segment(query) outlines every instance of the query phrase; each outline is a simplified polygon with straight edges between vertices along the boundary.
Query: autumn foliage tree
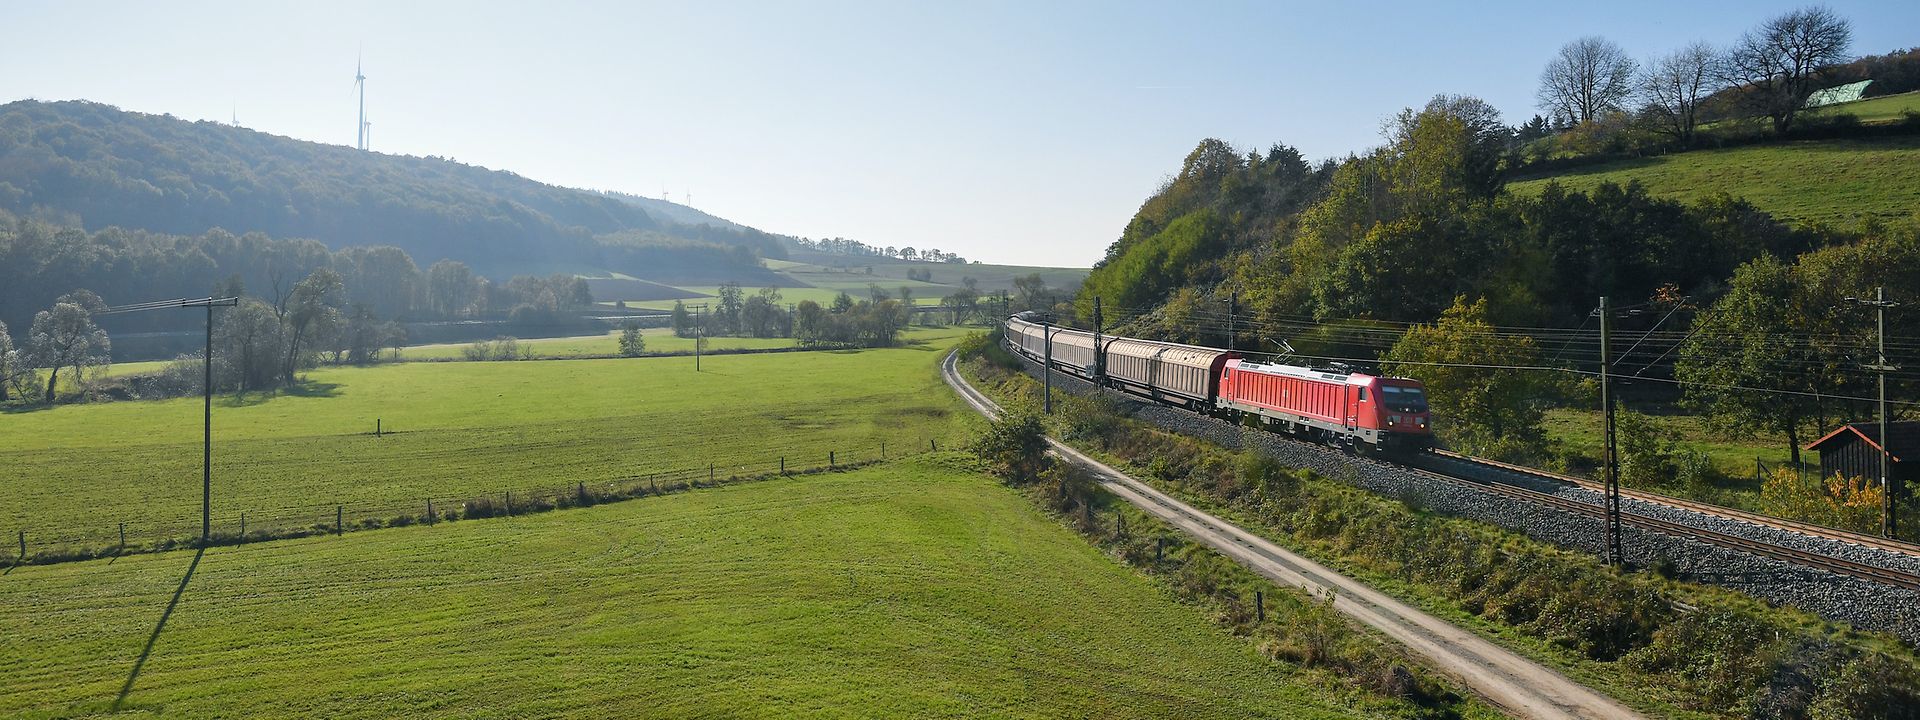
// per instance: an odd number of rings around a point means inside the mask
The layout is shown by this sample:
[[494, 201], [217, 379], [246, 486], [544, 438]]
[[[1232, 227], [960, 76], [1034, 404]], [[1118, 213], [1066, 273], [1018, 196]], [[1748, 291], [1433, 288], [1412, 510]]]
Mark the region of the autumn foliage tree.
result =
[[1438, 434], [1458, 449], [1480, 454], [1518, 458], [1540, 455], [1546, 449], [1541, 402], [1559, 391], [1558, 382], [1536, 370], [1514, 368], [1539, 365], [1539, 350], [1531, 337], [1500, 332], [1487, 319], [1487, 304], [1484, 299], [1469, 302], [1462, 295], [1432, 324], [1415, 326], [1408, 330], [1381, 359], [1387, 374], [1420, 379], [1425, 385]]

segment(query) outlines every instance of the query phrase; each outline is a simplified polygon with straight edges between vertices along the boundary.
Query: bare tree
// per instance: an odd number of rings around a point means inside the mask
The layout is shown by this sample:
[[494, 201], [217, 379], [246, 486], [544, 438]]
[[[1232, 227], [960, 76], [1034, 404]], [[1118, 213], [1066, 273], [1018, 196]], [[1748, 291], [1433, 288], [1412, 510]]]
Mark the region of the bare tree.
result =
[[1674, 137], [1683, 144], [1691, 144], [1695, 133], [1700, 103], [1718, 89], [1722, 73], [1720, 57], [1710, 45], [1704, 42], [1695, 42], [1649, 63], [1640, 78], [1640, 89], [1649, 111], [1662, 131]]
[[1601, 37], [1589, 36], [1572, 42], [1562, 47], [1543, 72], [1537, 98], [1540, 108], [1571, 124], [1585, 123], [1619, 108], [1634, 90], [1635, 63], [1620, 46]]
[[1746, 88], [1745, 98], [1759, 111], [1771, 119], [1775, 133], [1785, 133], [1790, 129], [1796, 114], [1812, 91], [1817, 72], [1822, 68], [1844, 60], [1852, 39], [1851, 22], [1825, 7], [1817, 6], [1793, 11], [1774, 18], [1743, 35], [1730, 50], [1725, 60], [1725, 79], [1728, 84]]

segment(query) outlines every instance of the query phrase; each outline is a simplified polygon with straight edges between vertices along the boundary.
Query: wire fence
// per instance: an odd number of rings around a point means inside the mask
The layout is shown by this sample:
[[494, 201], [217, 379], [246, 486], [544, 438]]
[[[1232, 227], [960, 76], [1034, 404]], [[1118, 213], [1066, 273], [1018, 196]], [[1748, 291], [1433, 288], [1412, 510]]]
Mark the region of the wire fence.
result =
[[[215, 511], [206, 545], [231, 545], [389, 527], [432, 525], [476, 519], [527, 515], [565, 508], [583, 507], [745, 481], [850, 469], [941, 450], [939, 440], [928, 439], [908, 447], [884, 441], [864, 446], [831, 448], [746, 461], [740, 460], [559, 483], [507, 486], [481, 493], [243, 507], [215, 496]], [[0, 553], [0, 565], [45, 564], [201, 546], [201, 519], [196, 511], [190, 522], [181, 515], [160, 520], [138, 515], [82, 526], [17, 528]]]

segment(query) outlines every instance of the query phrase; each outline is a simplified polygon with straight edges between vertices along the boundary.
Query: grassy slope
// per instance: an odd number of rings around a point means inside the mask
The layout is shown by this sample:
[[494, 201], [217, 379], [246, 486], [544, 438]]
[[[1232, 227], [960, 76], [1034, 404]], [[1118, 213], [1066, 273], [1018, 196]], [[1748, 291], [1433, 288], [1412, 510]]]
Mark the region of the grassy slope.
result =
[[[128, 696], [127, 706], [173, 717], [229, 715], [336, 717], [700, 716], [1323, 717], [1340, 716], [1241, 641], [1211, 628], [1198, 610], [1178, 604], [988, 479], [928, 463], [905, 463], [851, 473], [764, 482], [508, 520], [486, 520], [214, 549], [200, 562]], [[111, 705], [194, 556], [179, 552], [15, 570], [0, 586], [0, 714], [82, 715]]]
[[1920, 91], [1870, 98], [1854, 102], [1820, 108], [1809, 113], [1820, 116], [1854, 115], [1863, 123], [1873, 123], [1903, 120], [1907, 111], [1920, 111]]
[[[429, 496], [445, 502], [505, 491], [546, 490], [670, 469], [776, 463], [784, 454], [794, 466], [823, 465], [830, 449], [843, 461], [874, 457], [882, 440], [901, 450], [960, 440], [972, 420], [936, 377], [935, 360], [949, 339], [911, 348], [710, 357], [695, 374], [691, 357], [530, 362], [420, 363], [314, 370], [308, 391], [274, 397], [220, 398], [215, 407], [216, 524], [227, 531], [247, 511], [250, 528], [301, 527], [331, 519], [334, 504], [347, 504], [348, 519], [418, 512]], [[82, 405], [0, 414], [0, 487], [0, 529], [27, 529], [36, 543], [103, 539], [125, 520], [133, 542], [198, 532], [201, 401], [188, 399]], [[391, 434], [371, 436], [376, 417]]]
[[[1788, 222], [1850, 223], [1865, 218], [1891, 219], [1911, 216], [1920, 205], [1920, 136], [1859, 140], [1819, 140], [1702, 151], [1614, 162], [1571, 170], [1550, 179], [1569, 189], [1588, 190], [1606, 181], [1622, 184], [1637, 179], [1653, 194], [1692, 202], [1722, 192], [1751, 201], [1758, 207]], [[1538, 178], [1508, 184], [1508, 188], [1519, 195], [1538, 194], [1550, 178]]]

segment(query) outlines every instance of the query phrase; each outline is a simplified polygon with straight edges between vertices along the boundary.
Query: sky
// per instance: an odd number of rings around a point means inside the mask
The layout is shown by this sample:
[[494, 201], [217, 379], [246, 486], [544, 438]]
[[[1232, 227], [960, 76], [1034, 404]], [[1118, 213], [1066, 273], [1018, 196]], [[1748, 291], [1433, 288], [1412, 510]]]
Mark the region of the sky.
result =
[[[771, 232], [943, 250], [988, 262], [1085, 267], [1097, 261], [1143, 202], [1202, 138], [1217, 137], [1249, 150], [1285, 142], [1313, 158], [1338, 158], [1379, 144], [1381, 119], [1439, 93], [1470, 94], [1491, 102], [1514, 125], [1533, 116], [1538, 73], [1559, 45], [1585, 35], [1602, 35], [1644, 59], [1699, 39], [1723, 45], [1767, 18], [1801, 5], [1777, 1], [1555, 3], [1319, 2], [868, 2], [214, 3], [50, 2], [7, 0], [0, 4], [0, 101], [89, 99], [136, 111], [227, 122], [278, 135], [351, 146], [355, 141], [354, 63], [363, 64], [372, 147], [376, 152], [447, 157], [560, 185], [662, 197]], [[1829, 3], [1854, 23], [1856, 55], [1920, 45], [1920, 1]]]

